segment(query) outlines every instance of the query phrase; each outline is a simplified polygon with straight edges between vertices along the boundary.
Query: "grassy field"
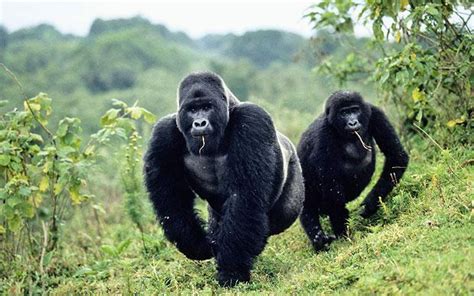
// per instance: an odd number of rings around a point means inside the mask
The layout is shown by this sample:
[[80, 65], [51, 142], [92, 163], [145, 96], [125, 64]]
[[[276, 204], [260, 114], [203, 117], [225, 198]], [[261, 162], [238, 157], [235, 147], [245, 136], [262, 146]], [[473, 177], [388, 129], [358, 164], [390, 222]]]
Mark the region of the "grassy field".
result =
[[[1, 266], [13, 272], [0, 286], [4, 294], [40, 293], [65, 294], [243, 294], [374, 294], [421, 294], [440, 295], [455, 294], [466, 295], [474, 293], [473, 215], [473, 167], [469, 159], [473, 159], [473, 152], [464, 150], [439, 153], [425, 140], [411, 151], [411, 163], [401, 184], [376, 216], [369, 220], [359, 219], [356, 214], [359, 200], [351, 204], [350, 238], [334, 242], [329, 251], [316, 254], [312, 251], [299, 223], [295, 223], [287, 232], [271, 238], [265, 250], [256, 260], [250, 283], [227, 289], [220, 288], [215, 279], [215, 262], [211, 260], [201, 262], [188, 260], [164, 239], [161, 229], [153, 223], [148, 226], [142, 240], [140, 233], [125, 216], [122, 201], [111, 194], [104, 202], [104, 211], [91, 211], [90, 207], [78, 208], [71, 224], [65, 227], [63, 241], [42, 275], [34, 263], [19, 259], [15, 263], [3, 262]], [[433, 160], [427, 161], [428, 153]]]

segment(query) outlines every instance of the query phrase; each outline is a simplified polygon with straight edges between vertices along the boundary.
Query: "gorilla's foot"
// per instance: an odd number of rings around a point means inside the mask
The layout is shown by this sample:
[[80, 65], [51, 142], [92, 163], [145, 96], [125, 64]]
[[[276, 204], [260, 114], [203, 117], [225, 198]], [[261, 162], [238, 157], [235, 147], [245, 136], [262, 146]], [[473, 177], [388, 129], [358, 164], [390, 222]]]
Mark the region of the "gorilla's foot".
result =
[[232, 287], [239, 283], [243, 282], [247, 282], [250, 281], [250, 271], [241, 272], [233, 271], [219, 271], [218, 274], [218, 281], [220, 286], [225, 287]]
[[363, 203], [360, 210], [360, 215], [364, 218], [368, 218], [372, 216], [377, 212], [378, 208], [378, 204], [374, 203]]
[[326, 235], [323, 231], [319, 231], [317, 235], [311, 240], [314, 249], [316, 252], [325, 251], [329, 249], [329, 245], [336, 239], [336, 236], [332, 235]]

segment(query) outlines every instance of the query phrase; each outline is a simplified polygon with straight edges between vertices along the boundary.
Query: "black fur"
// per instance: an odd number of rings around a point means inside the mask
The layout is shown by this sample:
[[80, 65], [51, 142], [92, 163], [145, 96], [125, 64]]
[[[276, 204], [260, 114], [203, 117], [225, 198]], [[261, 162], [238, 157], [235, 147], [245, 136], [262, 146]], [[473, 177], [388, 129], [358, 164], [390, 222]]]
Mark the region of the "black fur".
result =
[[[349, 214], [344, 204], [357, 198], [371, 180], [375, 167], [375, 155], [374, 139], [385, 157], [385, 164], [380, 178], [363, 202], [361, 216], [368, 217], [375, 213], [379, 206], [379, 197], [384, 200], [402, 176], [408, 164], [409, 158], [401, 144], [399, 138], [383, 112], [378, 108], [364, 101], [358, 93], [348, 92], [337, 92], [330, 96], [326, 104], [325, 113], [318, 117], [304, 133], [298, 146], [298, 154], [300, 158], [305, 182], [305, 199], [304, 208], [300, 218], [303, 227], [316, 250], [322, 250], [336, 237], [328, 236], [322, 230], [319, 219], [321, 214], [328, 215], [335, 236], [340, 236], [346, 234], [347, 228], [347, 221]], [[353, 124], [365, 143], [373, 147], [371, 151], [367, 150], [358, 139], [349, 125], [349, 121]]]
[[[183, 253], [190, 259], [202, 260], [216, 257], [220, 285], [229, 286], [249, 280], [253, 259], [262, 252], [270, 235], [280, 233], [291, 225], [301, 212], [304, 196], [304, 188], [302, 174], [295, 148], [287, 138], [277, 132], [269, 115], [261, 108], [252, 104], [240, 103], [227, 88], [220, 77], [212, 73], [198, 73], [187, 76], [180, 84], [178, 95], [178, 113], [167, 116], [156, 123], [145, 159], [145, 179], [148, 192], [166, 236]], [[195, 193], [209, 202], [209, 223], [207, 233], [194, 210]], [[196, 121], [208, 120], [205, 130], [195, 128]], [[202, 140], [202, 134], [205, 138], [205, 146]]]

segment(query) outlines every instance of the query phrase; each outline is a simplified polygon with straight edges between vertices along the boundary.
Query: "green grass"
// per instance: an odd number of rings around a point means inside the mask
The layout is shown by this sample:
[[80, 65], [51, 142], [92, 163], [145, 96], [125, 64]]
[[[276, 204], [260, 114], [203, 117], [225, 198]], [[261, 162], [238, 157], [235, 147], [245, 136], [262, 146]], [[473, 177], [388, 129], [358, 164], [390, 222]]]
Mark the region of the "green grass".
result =
[[289, 230], [280, 235], [270, 238], [268, 245], [255, 262], [251, 282], [231, 289], [220, 288], [215, 279], [215, 264], [213, 260], [201, 262], [188, 260], [164, 239], [161, 229], [152, 223], [148, 225], [145, 237], [147, 253], [143, 252], [141, 235], [125, 215], [120, 198], [110, 196], [104, 202], [105, 212], [96, 220], [90, 207], [77, 209], [72, 222], [64, 227], [62, 242], [42, 276], [38, 271], [37, 262], [19, 259], [14, 262], [2, 262], [2, 274], [7, 274], [0, 284], [0, 291], [6, 294], [41, 293], [46, 292], [59, 295], [70, 294], [228, 294], [248, 294], [252, 295], [269, 294], [283, 295], [290, 294], [420, 294], [436, 295], [457, 294], [466, 295], [474, 293], [473, 214], [473, 165], [460, 165], [465, 161], [473, 158], [472, 151], [462, 150], [442, 154], [419, 147], [419, 151], [412, 148], [412, 161], [400, 186], [396, 189], [377, 216], [369, 220], [358, 218], [356, 214], [360, 199], [351, 204], [350, 239], [335, 241], [328, 252], [314, 253], [299, 223], [295, 223]]

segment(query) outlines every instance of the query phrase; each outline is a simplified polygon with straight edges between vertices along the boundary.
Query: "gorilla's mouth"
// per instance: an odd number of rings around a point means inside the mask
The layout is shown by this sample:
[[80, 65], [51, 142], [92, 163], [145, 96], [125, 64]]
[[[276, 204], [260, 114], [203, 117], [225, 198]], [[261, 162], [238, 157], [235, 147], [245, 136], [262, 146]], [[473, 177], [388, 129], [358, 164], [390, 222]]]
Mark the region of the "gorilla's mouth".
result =
[[210, 132], [206, 131], [191, 131], [191, 136], [195, 138], [198, 138], [208, 136], [210, 135]]
[[205, 136], [209, 136], [213, 133], [213, 129], [210, 127], [209, 127], [205, 129], [199, 129], [191, 128], [191, 129], [190, 133], [192, 137], [197, 138], [203, 137]]
[[347, 131], [354, 134], [355, 133], [359, 132], [361, 130], [361, 126], [359, 125], [352, 127], [347, 127], [345, 128], [346, 130]]

